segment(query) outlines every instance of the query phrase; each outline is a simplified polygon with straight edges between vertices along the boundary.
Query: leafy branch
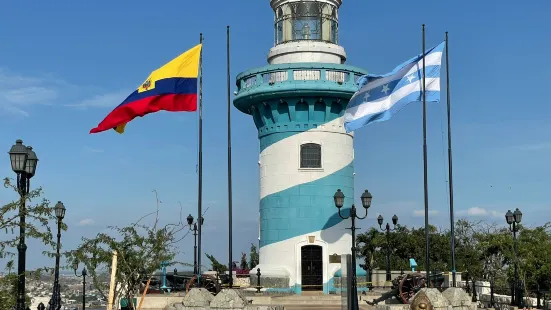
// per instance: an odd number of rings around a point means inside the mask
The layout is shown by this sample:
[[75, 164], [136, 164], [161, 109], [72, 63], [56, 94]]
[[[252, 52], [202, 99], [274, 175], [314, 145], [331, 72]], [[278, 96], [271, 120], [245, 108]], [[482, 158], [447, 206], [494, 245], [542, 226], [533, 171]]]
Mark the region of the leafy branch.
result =
[[[157, 191], [153, 190], [156, 202], [156, 210], [141, 217], [136, 221], [125, 227], [109, 226], [110, 234], [102, 232], [97, 234], [94, 238], [83, 238], [82, 243], [77, 249], [66, 253], [69, 263], [79, 262], [84, 264], [88, 270], [94, 286], [104, 298], [108, 297], [109, 282], [107, 283], [105, 274], [112, 269], [112, 253], [116, 250], [118, 259], [116, 272], [115, 301], [119, 297], [125, 297], [130, 301], [132, 296], [138, 292], [143, 280], [150, 276], [159, 269], [162, 263], [167, 262], [171, 265], [179, 264], [188, 265], [174, 261], [177, 252], [177, 244], [190, 233], [184, 221], [181, 208], [178, 222], [160, 226], [160, 202]], [[152, 224], [145, 223], [145, 219], [153, 218]]]

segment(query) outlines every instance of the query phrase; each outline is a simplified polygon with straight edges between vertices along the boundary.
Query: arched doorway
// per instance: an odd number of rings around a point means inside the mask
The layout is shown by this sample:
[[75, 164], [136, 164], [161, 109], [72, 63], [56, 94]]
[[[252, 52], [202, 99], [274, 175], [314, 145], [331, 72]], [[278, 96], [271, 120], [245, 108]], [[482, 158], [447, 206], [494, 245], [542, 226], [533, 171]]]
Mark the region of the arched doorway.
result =
[[323, 264], [322, 247], [315, 245], [309, 245], [301, 247], [301, 277], [302, 291], [323, 290]]

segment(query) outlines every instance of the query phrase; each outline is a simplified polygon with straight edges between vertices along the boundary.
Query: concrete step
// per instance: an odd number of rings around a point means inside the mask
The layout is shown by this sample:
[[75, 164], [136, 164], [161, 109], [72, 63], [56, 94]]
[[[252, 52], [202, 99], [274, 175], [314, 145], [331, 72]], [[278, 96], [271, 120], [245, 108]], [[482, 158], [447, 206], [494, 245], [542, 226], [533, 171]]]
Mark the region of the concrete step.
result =
[[[280, 305], [319, 305], [336, 306], [341, 305], [342, 301], [342, 297], [337, 295], [328, 295], [312, 296], [296, 295], [291, 296], [271, 297], [271, 304]], [[362, 304], [367, 305], [364, 300], [373, 300], [372, 296], [359, 296], [359, 303]]]
[[[285, 306], [284, 309], [287, 310], [312, 310], [316, 309], [331, 310], [342, 310], [342, 306], [332, 305], [314, 305], [310, 306], [306, 305], [299, 305], [291, 306], [293, 305], [289, 306]], [[375, 307], [369, 306], [359, 305], [359, 309], [362, 310], [371, 310], [375, 309]]]

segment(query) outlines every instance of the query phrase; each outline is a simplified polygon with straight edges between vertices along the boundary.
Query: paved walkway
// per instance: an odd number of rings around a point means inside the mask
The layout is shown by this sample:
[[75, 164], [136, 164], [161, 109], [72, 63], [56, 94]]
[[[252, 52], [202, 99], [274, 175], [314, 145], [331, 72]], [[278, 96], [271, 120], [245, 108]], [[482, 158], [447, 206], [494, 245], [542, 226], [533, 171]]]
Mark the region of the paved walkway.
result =
[[[342, 310], [342, 306], [332, 305], [327, 306], [313, 305], [310, 306], [306, 305], [285, 305], [285, 310], [311, 310], [315, 309], [334, 310]], [[367, 305], [360, 305], [360, 309], [363, 310], [371, 310], [375, 309], [375, 307]]]

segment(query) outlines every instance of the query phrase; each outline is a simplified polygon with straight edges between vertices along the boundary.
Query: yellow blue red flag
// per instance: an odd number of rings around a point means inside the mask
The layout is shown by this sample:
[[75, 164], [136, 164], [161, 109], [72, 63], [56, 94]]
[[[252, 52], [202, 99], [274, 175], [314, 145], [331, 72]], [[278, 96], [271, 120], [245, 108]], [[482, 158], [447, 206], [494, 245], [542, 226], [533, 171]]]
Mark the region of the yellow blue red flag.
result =
[[142, 117], [147, 114], [157, 112], [162, 110], [171, 112], [190, 111], [197, 111], [197, 81], [202, 43], [198, 45], [185, 52], [151, 73], [147, 79], [131, 94], [120, 104], [106, 116], [104, 120], [95, 128], [90, 131], [91, 134], [113, 129], [122, 134], [127, 123], [137, 117]]

